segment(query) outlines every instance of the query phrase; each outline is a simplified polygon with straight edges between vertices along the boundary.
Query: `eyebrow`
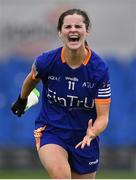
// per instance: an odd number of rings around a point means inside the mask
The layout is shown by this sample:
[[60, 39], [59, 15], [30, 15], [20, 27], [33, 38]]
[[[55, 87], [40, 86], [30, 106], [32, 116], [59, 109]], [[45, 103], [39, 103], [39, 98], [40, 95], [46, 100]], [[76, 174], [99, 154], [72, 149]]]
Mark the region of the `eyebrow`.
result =
[[[64, 24], [62, 25], [66, 27], [69, 26], [73, 26], [74, 25], [69, 24]], [[75, 27], [76, 26], [83, 26], [83, 24], [74, 24]]]

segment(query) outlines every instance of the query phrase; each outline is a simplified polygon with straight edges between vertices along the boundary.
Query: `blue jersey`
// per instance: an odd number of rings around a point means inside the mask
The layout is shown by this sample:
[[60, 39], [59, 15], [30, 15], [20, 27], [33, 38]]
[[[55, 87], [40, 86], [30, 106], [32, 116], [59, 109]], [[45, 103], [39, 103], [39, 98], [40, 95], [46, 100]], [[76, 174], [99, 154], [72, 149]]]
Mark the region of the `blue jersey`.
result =
[[111, 92], [109, 79], [108, 68], [105, 62], [94, 52], [88, 49], [88, 53], [81, 66], [74, 69], [69, 66], [65, 61], [64, 56], [64, 51], [63, 46], [59, 48], [46, 52], [41, 55], [35, 60], [34, 65], [35, 69], [33, 75], [34, 78], [41, 78], [43, 86], [42, 95], [42, 104], [40, 113], [36, 121], [36, 128], [41, 127], [45, 125], [49, 125], [60, 128], [75, 130], [86, 129], [88, 126], [88, 120], [91, 119], [95, 120], [97, 116], [95, 106], [96, 103], [102, 103], [100, 104], [110, 103]]

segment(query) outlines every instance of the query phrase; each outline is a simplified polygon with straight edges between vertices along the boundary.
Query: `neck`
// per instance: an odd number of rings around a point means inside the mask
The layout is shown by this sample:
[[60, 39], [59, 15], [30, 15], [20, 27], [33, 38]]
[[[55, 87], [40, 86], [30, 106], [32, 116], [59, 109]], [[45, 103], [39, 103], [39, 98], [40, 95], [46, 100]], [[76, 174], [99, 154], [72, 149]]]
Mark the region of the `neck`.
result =
[[81, 48], [77, 50], [71, 50], [65, 47], [64, 48], [64, 57], [66, 62], [70, 67], [75, 68], [80, 66], [83, 62], [87, 54], [87, 49], [84, 47]]

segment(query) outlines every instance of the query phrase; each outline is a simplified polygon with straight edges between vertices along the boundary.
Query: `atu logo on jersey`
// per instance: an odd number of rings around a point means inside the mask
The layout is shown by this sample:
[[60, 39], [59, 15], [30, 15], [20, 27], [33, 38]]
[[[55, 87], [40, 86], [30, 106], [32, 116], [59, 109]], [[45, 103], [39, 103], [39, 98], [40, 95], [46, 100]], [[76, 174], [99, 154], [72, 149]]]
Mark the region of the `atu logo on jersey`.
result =
[[82, 84], [82, 87], [89, 88], [94, 88], [95, 84], [96, 83], [88, 82], [89, 81], [85, 82]]

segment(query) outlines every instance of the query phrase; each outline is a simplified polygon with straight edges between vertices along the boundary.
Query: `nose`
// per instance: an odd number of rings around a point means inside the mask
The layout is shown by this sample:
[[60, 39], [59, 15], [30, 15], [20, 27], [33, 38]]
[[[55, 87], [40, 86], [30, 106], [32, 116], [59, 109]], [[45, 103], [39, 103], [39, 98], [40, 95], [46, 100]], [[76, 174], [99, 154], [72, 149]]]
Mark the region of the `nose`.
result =
[[77, 30], [75, 26], [71, 26], [71, 30], [70, 28], [71, 31], [76, 31]]

